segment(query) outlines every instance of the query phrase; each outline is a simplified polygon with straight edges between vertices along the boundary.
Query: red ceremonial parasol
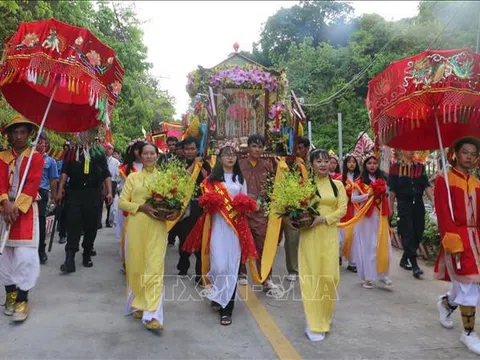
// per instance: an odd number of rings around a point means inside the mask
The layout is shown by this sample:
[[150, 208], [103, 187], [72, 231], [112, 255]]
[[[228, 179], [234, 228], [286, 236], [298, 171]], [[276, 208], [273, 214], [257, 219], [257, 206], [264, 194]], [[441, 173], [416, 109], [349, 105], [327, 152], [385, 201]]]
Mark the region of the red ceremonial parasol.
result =
[[6, 42], [0, 70], [0, 88], [8, 103], [17, 111], [30, 120], [40, 124], [50, 100], [54, 96], [45, 125], [47, 128], [60, 132], [80, 132], [107, 122], [108, 116], [117, 100], [121, 90], [124, 71], [111, 48], [99, 41], [89, 30], [69, 25], [54, 19], [42, 21], [21, 23], [16, 31]]
[[377, 144], [405, 150], [427, 150], [440, 148], [442, 156], [443, 169], [447, 186], [450, 213], [454, 220], [443, 145], [450, 146], [456, 140], [465, 136], [480, 137], [480, 54], [474, 53], [467, 49], [459, 50], [430, 50], [392, 63], [380, 74], [369, 82], [368, 93], [366, 102], [369, 112], [371, 126], [375, 133]]
[[[120, 94], [124, 71], [116, 58], [114, 50], [99, 41], [89, 30], [69, 25], [54, 19], [42, 21], [21, 23], [16, 31], [6, 42], [0, 68], [0, 88], [8, 103], [18, 112], [39, 125], [37, 137], [31, 146], [33, 151], [44, 126], [59, 132], [81, 132], [102, 124], [109, 126], [109, 116]], [[17, 192], [17, 196], [22, 192], [32, 157], [29, 157], [26, 168]], [[8, 234], [8, 230], [3, 233], [0, 245], [0, 254], [2, 253]]]
[[[431, 50], [392, 63], [380, 74], [369, 82], [367, 101], [371, 124], [379, 144], [406, 150], [429, 150], [451, 145], [457, 139], [464, 136], [480, 136], [480, 54], [465, 50]], [[441, 142], [438, 134], [438, 129], [441, 136]]]

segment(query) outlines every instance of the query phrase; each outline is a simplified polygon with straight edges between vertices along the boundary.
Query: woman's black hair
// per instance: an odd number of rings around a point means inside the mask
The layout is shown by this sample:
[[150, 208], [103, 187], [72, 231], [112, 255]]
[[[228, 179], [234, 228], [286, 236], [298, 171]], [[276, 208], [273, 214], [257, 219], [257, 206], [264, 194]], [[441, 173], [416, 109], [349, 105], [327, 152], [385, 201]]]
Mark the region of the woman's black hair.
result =
[[[210, 181], [225, 182], [224, 173], [224, 169], [221, 161], [218, 161], [221, 157], [224, 152], [229, 148], [233, 154], [237, 154], [234, 148], [227, 146], [222, 148], [217, 156], [217, 160], [213, 169], [211, 173], [208, 177]], [[239, 183], [242, 184], [244, 183], [244, 178], [240, 168], [239, 162], [237, 157], [236, 161], [233, 167], [233, 175], [232, 179], [234, 182], [238, 180]]]
[[352, 159], [354, 160], [356, 165], [354, 170], [353, 173], [354, 180], [356, 180], [360, 175], [360, 167], [358, 162], [354, 155], [347, 155], [344, 159], [343, 164], [342, 181], [345, 186], [348, 176], [348, 172], [349, 172], [347, 164]]
[[159, 155], [160, 153], [160, 152], [157, 146], [150, 142], [144, 142], [142, 146], [139, 150], [139, 155], [141, 155], [144, 149], [147, 145], [152, 146], [155, 150], [156, 154]]
[[[373, 155], [371, 155], [366, 158], [363, 162], [363, 169], [361, 173], [361, 179], [364, 184], [368, 185], [372, 182], [371, 181], [369, 177], [369, 173], [367, 169], [366, 165], [371, 158], [375, 159], [378, 163], [378, 159]], [[374, 174], [374, 175], [376, 179], [381, 179], [386, 180], [386, 178], [382, 170], [381, 170], [379, 166]]]
[[[313, 170], [313, 162], [319, 158], [330, 159], [330, 156], [327, 150], [323, 149], [314, 149], [310, 154], [310, 163]], [[338, 189], [334, 182], [331, 178], [332, 177], [328, 176], [334, 195], [337, 199], [338, 195]], [[321, 196], [317, 189], [317, 194], [321, 199]]]
[[336, 165], [337, 164], [335, 169], [334, 172], [338, 174], [339, 172], [340, 174], [340, 168], [339, 161], [334, 157], [330, 156], [330, 160], [333, 159], [336, 161]]
[[123, 163], [127, 164], [126, 175], [128, 176], [131, 172], [133, 165], [133, 164], [136, 160], [134, 150], [139, 150], [143, 147], [145, 143], [142, 141], [136, 141], [133, 145], [129, 146], [126, 151], [125, 162]]

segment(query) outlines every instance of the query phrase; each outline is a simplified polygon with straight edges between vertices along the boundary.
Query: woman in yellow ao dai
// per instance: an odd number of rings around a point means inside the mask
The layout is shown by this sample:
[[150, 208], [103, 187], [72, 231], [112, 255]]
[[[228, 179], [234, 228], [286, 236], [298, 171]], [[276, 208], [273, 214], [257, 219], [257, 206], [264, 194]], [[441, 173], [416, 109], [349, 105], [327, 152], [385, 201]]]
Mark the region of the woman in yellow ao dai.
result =
[[299, 265], [299, 274], [302, 296], [306, 319], [305, 332], [310, 341], [322, 341], [325, 337], [325, 333], [329, 331], [335, 303], [337, 299], [337, 288], [339, 281], [339, 266], [338, 262], [339, 246], [339, 239], [337, 224], [342, 217], [346, 215], [348, 199], [342, 182], [329, 178], [329, 155], [326, 150], [316, 149], [310, 155], [310, 161], [320, 199], [318, 210], [320, 215], [316, 217], [311, 227], [301, 230], [298, 255]]
[[[166, 222], [158, 219], [154, 209], [144, 202], [151, 196], [145, 185], [145, 181], [154, 175], [159, 154], [158, 150], [153, 144], [145, 143], [140, 149], [140, 155], [143, 165], [142, 171], [129, 174], [120, 197], [119, 208], [129, 214], [125, 230], [128, 249], [126, 253], [126, 266], [128, 294], [125, 315], [131, 315], [137, 319], [141, 319], [146, 328], [150, 330], [158, 330], [163, 329], [163, 292], [164, 261], [166, 252], [168, 235]], [[172, 214], [172, 218], [176, 218], [177, 214]]]

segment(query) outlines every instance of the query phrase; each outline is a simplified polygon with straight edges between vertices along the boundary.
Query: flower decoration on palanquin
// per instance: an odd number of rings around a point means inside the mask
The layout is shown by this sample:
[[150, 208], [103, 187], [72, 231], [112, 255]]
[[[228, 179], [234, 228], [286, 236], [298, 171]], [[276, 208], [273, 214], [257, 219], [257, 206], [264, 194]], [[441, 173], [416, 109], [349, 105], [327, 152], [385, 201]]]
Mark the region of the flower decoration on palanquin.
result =
[[285, 105], [283, 101], [276, 102], [278, 103], [273, 104], [269, 112], [269, 118], [273, 120], [274, 119], [279, 115], [281, 115], [285, 110]]
[[224, 200], [220, 194], [213, 192], [209, 192], [202, 194], [199, 198], [199, 206], [202, 207], [205, 212], [209, 214], [214, 214], [218, 212], [219, 212]]
[[232, 204], [234, 209], [240, 213], [243, 214], [254, 212], [257, 210], [257, 203], [254, 199], [247, 195], [243, 194], [238, 194], [233, 200]]
[[82, 45], [84, 40], [83, 37], [79, 36], [81, 37], [78, 37], [75, 41], [75, 43], [77, 46], [81, 46]]
[[224, 87], [230, 85], [264, 88], [270, 92], [275, 91], [279, 85], [275, 76], [257, 67], [252, 68], [236, 66], [234, 67], [219, 70], [210, 77], [210, 85], [214, 87]]
[[200, 70], [198, 69], [191, 72], [187, 75], [187, 81], [186, 90], [190, 97], [194, 97], [198, 94], [202, 92], [207, 91], [208, 81], [203, 78], [206, 76], [204, 71], [200, 72]]

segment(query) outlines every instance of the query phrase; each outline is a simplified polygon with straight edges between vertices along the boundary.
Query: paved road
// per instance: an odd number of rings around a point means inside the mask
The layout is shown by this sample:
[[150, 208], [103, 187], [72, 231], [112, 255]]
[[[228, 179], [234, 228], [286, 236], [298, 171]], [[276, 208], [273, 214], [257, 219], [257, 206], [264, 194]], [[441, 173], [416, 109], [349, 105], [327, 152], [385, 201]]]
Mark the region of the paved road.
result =
[[[234, 313], [233, 324], [229, 327], [219, 326], [217, 315], [210, 308], [207, 302], [199, 300], [193, 281], [186, 281], [183, 287], [176, 277], [177, 248], [168, 248], [166, 267], [166, 296], [172, 298], [175, 293], [176, 301], [167, 301], [165, 305], [165, 329], [161, 335], [150, 333], [135, 319], [122, 316], [125, 297], [125, 279], [121, 272], [117, 245], [114, 241], [113, 229], [102, 229], [95, 245], [99, 255], [93, 258], [94, 268], [84, 269], [77, 254], [77, 273], [60, 276], [59, 267], [63, 260], [63, 246], [55, 243], [48, 264], [43, 267], [38, 286], [30, 293], [31, 315], [27, 322], [19, 326], [10, 324], [8, 317], [0, 316], [0, 359], [184, 359], [188, 358], [205, 359], [269, 359], [281, 357], [290, 357], [336, 359], [475, 359], [459, 341], [461, 323], [459, 314], [455, 315], [456, 325], [454, 330], [444, 330], [437, 321], [436, 297], [448, 288], [447, 284], [432, 280], [431, 268], [426, 268], [425, 281], [416, 280], [408, 273], [397, 267], [399, 254], [395, 252], [395, 264], [393, 273], [394, 291], [378, 289], [368, 290], [362, 288], [355, 275], [342, 268], [338, 304], [334, 315], [332, 331], [322, 343], [310, 343], [303, 333], [304, 321], [302, 302], [294, 299], [293, 293], [298, 294], [298, 283], [283, 300], [278, 300], [259, 292], [247, 292], [248, 302], [238, 301]], [[285, 275], [283, 247], [279, 246], [274, 273], [278, 275]], [[264, 324], [260, 328], [257, 320]]]

